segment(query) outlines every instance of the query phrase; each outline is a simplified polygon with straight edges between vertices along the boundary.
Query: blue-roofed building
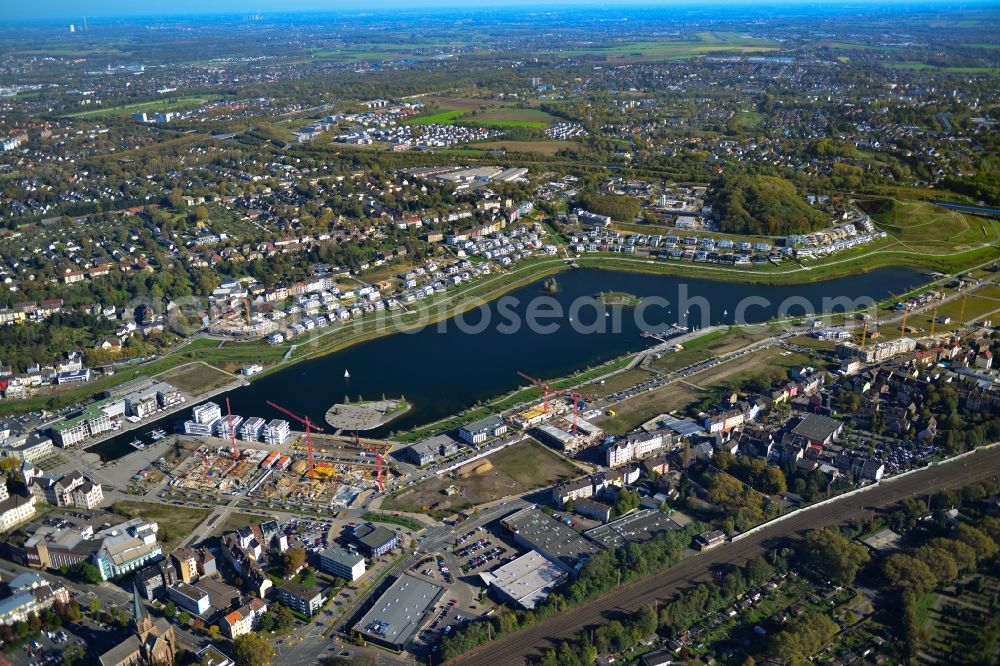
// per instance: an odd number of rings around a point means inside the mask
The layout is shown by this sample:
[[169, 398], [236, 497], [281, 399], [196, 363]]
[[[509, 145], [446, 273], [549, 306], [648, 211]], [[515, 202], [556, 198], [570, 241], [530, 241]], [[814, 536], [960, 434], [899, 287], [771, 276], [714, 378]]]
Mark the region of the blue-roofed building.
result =
[[13, 594], [0, 601], [0, 625], [8, 625], [21, 621], [27, 621], [30, 616], [50, 607], [58, 600], [63, 603], [68, 603], [70, 599], [68, 590], [60, 584], [52, 583], [39, 574], [32, 572], [17, 575], [8, 584]]
[[8, 583], [8, 587], [13, 591], [18, 592], [43, 586], [49, 584], [47, 580], [40, 574], [36, 572], [24, 572], [11, 579]]

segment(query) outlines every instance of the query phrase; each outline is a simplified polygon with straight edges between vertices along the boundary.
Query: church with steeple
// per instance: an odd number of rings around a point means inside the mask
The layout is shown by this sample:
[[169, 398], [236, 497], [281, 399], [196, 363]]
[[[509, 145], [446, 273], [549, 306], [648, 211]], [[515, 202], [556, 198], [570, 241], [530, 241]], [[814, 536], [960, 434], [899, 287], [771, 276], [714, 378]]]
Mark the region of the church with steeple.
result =
[[167, 620], [161, 618], [154, 622], [149, 616], [143, 604], [137, 586], [133, 588], [133, 617], [131, 625], [132, 635], [115, 647], [100, 656], [100, 666], [157, 666], [173, 664], [176, 654], [176, 636], [174, 628]]

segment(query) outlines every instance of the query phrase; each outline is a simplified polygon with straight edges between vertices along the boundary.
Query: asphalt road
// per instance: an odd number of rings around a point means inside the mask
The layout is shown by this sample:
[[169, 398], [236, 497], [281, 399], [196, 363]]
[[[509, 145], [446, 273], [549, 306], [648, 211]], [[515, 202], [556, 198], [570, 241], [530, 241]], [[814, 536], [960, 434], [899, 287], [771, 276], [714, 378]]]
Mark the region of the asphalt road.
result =
[[887, 507], [907, 496], [929, 493], [1000, 475], [1000, 446], [953, 462], [932, 466], [905, 477], [875, 486], [866, 492], [839, 500], [818, 508], [803, 511], [738, 541], [698, 554], [661, 573], [628, 584], [522, 631], [505, 636], [451, 662], [465, 666], [521, 666], [527, 657], [557, 646], [562, 640], [573, 637], [583, 628], [606, 623], [622, 613], [633, 611], [644, 605], [667, 599], [693, 582], [708, 578], [715, 567], [726, 564], [740, 564], [758, 554], [781, 545], [809, 530], [827, 525], [843, 523], [870, 514], [872, 507]]

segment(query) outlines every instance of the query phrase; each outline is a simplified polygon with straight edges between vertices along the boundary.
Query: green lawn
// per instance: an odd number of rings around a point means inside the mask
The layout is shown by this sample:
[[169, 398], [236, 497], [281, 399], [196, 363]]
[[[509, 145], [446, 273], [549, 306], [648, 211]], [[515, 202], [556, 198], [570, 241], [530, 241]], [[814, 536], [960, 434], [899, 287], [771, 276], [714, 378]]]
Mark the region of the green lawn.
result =
[[560, 456], [533, 440], [529, 440], [509, 447], [489, 457], [495, 467], [505, 473], [526, 488], [531, 489], [551, 484], [559, 480], [569, 478], [577, 474], [577, 468]]
[[127, 518], [141, 518], [145, 520], [158, 523], [159, 531], [159, 538], [166, 553], [171, 551], [200, 524], [204, 521], [211, 512], [206, 508], [195, 508], [164, 504], [124, 500], [114, 502], [111, 508], [112, 511]]
[[217, 523], [209, 536], [217, 536], [259, 523], [267, 519], [259, 515], [237, 512], [232, 512], [225, 518]]
[[674, 352], [667, 352], [659, 359], [652, 362], [652, 366], [660, 371], [670, 372], [724, 353], [730, 352], [764, 338], [771, 334], [767, 331], [752, 334], [737, 328], [715, 330], [686, 343], [683, 350]]
[[173, 385], [192, 396], [197, 396], [222, 387], [235, 381], [238, 378], [234, 375], [202, 362], [196, 362], [170, 369], [156, 378]]
[[437, 124], [444, 125], [451, 124], [456, 120], [464, 115], [464, 111], [446, 109], [427, 115], [420, 115], [403, 120], [400, 124], [407, 125], [428, 125]]
[[985, 243], [997, 240], [998, 226], [995, 221], [949, 210], [926, 201], [893, 199], [870, 205], [875, 220], [879, 226], [906, 248], [936, 253], [964, 251], [981, 246]]

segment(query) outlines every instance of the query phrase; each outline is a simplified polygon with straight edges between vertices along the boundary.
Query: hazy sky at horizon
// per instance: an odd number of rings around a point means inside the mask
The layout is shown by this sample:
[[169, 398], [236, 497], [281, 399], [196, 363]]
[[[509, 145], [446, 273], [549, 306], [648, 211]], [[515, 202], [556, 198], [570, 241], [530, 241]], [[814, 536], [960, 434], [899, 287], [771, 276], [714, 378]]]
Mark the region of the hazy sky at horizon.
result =
[[[35, 0], [31, 2], [18, 2], [14, 0], [0, 0], [0, 20], [52, 19], [81, 20], [83, 16], [98, 18], [120, 16], [206, 14], [210, 13], [243, 14], [254, 12], [292, 13], [301, 11], [372, 10], [395, 8], [417, 9], [424, 8], [454, 8], [475, 9], [495, 7], [543, 7], [553, 5], [603, 6], [625, 5], [699, 6], [726, 5], [752, 6], [757, 5], [816, 5], [816, 1], [790, 0], [541, 0], [489, 0], [471, 5], [467, 0], [169, 0], [163, 3], [144, 0]], [[943, 4], [932, 0], [880, 0], [879, 4], [910, 5]], [[871, 5], [870, 0], [833, 0], [837, 4], [854, 4]], [[995, 0], [973, 0], [962, 4], [996, 4]]]

